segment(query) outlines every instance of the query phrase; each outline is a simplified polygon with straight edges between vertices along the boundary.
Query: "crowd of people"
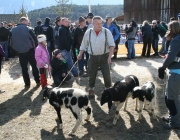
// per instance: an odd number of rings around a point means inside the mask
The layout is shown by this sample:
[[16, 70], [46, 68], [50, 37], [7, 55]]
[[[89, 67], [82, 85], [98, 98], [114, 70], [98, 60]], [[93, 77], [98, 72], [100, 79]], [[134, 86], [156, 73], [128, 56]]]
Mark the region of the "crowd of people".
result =
[[[107, 16], [104, 24], [102, 17], [93, 15], [91, 12], [85, 17], [80, 16], [74, 27], [70, 25], [68, 18], [64, 17], [56, 17], [55, 23], [55, 27], [50, 26], [51, 19], [47, 17], [44, 23], [40, 20], [37, 21], [37, 26], [34, 28], [30, 27], [29, 20], [25, 17], [21, 17], [18, 24], [12, 28], [8, 27], [6, 22], [1, 22], [0, 33], [0, 56], [7, 62], [11, 56], [13, 58], [17, 51], [22, 72], [22, 75], [24, 80], [25, 88], [29, 88], [31, 84], [28, 72], [28, 62], [31, 66], [34, 79], [37, 85], [43, 88], [48, 85], [47, 78], [49, 76], [53, 76], [54, 86], [59, 86], [63, 80], [69, 81], [72, 76], [76, 77], [80, 76], [89, 77], [89, 88], [88, 92], [90, 98], [94, 97], [94, 90], [96, 78], [98, 70], [101, 70], [104, 79], [105, 89], [111, 88], [110, 64], [112, 60], [117, 58], [118, 49], [118, 45], [120, 41], [120, 28], [111, 16]], [[166, 58], [161, 68], [159, 68], [159, 72], [160, 78], [163, 78], [162, 74], [167, 67], [170, 71], [165, 98], [165, 102], [169, 111], [169, 117], [164, 119], [169, 122], [166, 128], [180, 128], [180, 111], [179, 98], [180, 88], [178, 84], [180, 81], [180, 23], [173, 18], [172, 17], [168, 26], [163, 22], [153, 20], [151, 25], [148, 21], [144, 21], [140, 29], [142, 34], [143, 43], [142, 56], [150, 57], [151, 45], [154, 51], [153, 56], [158, 56], [160, 53], [167, 54]], [[138, 31], [138, 26], [135, 20], [133, 18], [130, 22], [129, 27], [126, 26], [125, 30], [127, 38], [126, 45], [128, 52], [127, 59], [134, 59], [136, 56], [134, 45], [136, 36]], [[158, 53], [158, 47], [159, 35], [162, 39], [162, 48]], [[72, 75], [67, 74], [70, 69]], [[0, 90], [0, 93], [5, 92], [4, 90]], [[0, 69], [1, 67], [1, 60], [0, 62]], [[75, 64], [78, 62], [77, 67]]]

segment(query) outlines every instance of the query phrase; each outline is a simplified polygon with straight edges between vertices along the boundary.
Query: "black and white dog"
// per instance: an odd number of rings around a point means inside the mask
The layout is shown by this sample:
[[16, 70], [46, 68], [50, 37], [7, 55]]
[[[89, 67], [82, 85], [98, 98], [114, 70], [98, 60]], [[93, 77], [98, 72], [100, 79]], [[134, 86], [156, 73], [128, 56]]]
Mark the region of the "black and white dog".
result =
[[[133, 99], [139, 100], [139, 106], [140, 104], [139, 112], [139, 116], [138, 120], [140, 120], [142, 116], [142, 106], [144, 109], [148, 109], [145, 107], [148, 105], [150, 105], [151, 111], [152, 114], [154, 119], [156, 119], [155, 112], [154, 114], [155, 104], [156, 88], [153, 82], [146, 82], [142, 87], [138, 87], [140, 86], [134, 88], [133, 91], [132, 95]], [[137, 109], [137, 100], [136, 102], [136, 111]], [[144, 103], [144, 108], [143, 106]]]
[[108, 107], [110, 111], [112, 105], [112, 101], [114, 102], [117, 107], [116, 110], [115, 118], [114, 118], [113, 122], [114, 126], [119, 118], [119, 111], [122, 107], [125, 101], [126, 101], [125, 106], [124, 110], [125, 109], [126, 111], [127, 102], [127, 98], [130, 97], [131, 97], [133, 90], [136, 86], [139, 86], [139, 81], [137, 77], [133, 75], [128, 75], [130, 76], [127, 76], [121, 81], [116, 82], [112, 88], [107, 89], [102, 92], [101, 101], [101, 106], [106, 103], [108, 103]]
[[90, 119], [91, 109], [88, 105], [89, 103], [88, 95], [82, 90], [81, 89], [69, 88], [60, 88], [56, 87], [54, 88], [50, 86], [48, 86], [43, 89], [42, 89], [41, 93], [43, 94], [43, 100], [45, 100], [47, 96], [48, 100], [49, 98], [49, 103], [53, 106], [56, 111], [58, 116], [60, 129], [62, 129], [62, 121], [60, 112], [62, 107], [69, 108], [73, 114], [76, 119], [76, 123], [73, 129], [68, 133], [70, 134], [75, 133], [75, 132], [79, 126], [82, 121], [82, 117], [81, 110], [83, 108], [86, 110], [87, 114], [87, 116], [85, 120], [87, 121]]

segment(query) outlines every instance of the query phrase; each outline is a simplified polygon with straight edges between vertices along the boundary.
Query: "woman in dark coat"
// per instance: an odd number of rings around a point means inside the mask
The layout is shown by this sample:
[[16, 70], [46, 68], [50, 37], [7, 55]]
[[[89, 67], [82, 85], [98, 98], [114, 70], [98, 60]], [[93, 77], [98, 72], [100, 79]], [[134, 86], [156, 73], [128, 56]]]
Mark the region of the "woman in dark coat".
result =
[[[145, 56], [150, 57], [151, 47], [152, 39], [152, 35], [153, 35], [151, 27], [146, 19], [143, 23], [141, 31], [142, 31], [143, 41], [143, 47], [141, 56]], [[147, 49], [147, 53], [146, 51]]]

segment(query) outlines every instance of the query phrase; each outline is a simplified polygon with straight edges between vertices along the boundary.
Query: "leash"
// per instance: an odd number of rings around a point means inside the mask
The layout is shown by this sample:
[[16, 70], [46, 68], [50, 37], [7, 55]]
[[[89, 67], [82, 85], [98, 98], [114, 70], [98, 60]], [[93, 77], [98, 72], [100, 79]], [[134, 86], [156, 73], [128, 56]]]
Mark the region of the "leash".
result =
[[[78, 60], [77, 60], [69, 71], [62, 81], [58, 87], [60, 87], [67, 77], [75, 66], [77, 63], [78, 65]], [[79, 74], [78, 73], [78, 77], [79, 87], [80, 85]]]

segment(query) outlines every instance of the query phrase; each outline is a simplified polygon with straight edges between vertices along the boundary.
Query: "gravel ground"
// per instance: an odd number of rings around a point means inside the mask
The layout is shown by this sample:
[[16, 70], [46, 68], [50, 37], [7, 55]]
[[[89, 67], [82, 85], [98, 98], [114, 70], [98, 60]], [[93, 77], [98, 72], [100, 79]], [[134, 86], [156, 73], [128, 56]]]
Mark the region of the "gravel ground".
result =
[[[140, 85], [142, 85], [147, 81], [153, 81], [157, 87], [157, 92], [155, 110], [158, 119], [154, 121], [147, 111], [143, 111], [143, 116], [141, 121], [137, 121], [138, 117], [138, 112], [135, 111], [135, 100], [128, 100], [127, 112], [124, 112], [121, 108], [120, 115], [121, 116], [116, 125], [112, 124], [115, 112], [115, 106], [111, 109], [111, 113], [109, 115], [107, 104], [100, 106], [100, 95], [104, 88], [102, 75], [100, 70], [98, 73], [95, 90], [95, 99], [90, 99], [90, 105], [92, 109], [92, 115], [90, 121], [88, 122], [83, 121], [77, 131], [73, 136], [69, 136], [68, 132], [72, 129], [75, 124], [75, 119], [72, 114], [68, 109], [62, 109], [63, 130], [62, 131], [57, 128], [57, 123], [55, 120], [57, 116], [55, 111], [48, 101], [43, 102], [40, 93], [41, 87], [36, 87], [32, 76], [31, 69], [29, 69], [31, 78], [31, 86], [28, 90], [24, 89], [24, 85], [19, 64], [17, 58], [13, 59], [4, 63], [0, 79], [0, 88], [7, 91], [4, 93], [0, 94], [0, 140], [40, 140], [38, 139], [46, 140], [66, 140], [64, 139], [77, 140], [81, 139], [84, 140], [150, 140], [178, 140], [180, 137], [180, 130], [172, 131], [163, 129], [162, 124], [161, 117], [167, 114], [167, 110], [164, 103], [163, 82], [157, 78], [157, 68], [162, 65], [163, 59], [161, 58], [140, 58], [140, 57], [133, 60], [127, 60], [124, 58], [120, 58], [113, 62], [111, 66], [111, 72], [113, 84], [117, 81], [122, 80], [124, 76], [131, 74], [136, 75], [140, 81]], [[82, 78], [73, 78], [68, 82], [62, 85], [62, 87], [67, 87], [80, 88], [87, 91], [88, 87], [88, 78]], [[82, 114], [85, 119], [86, 113], [83, 109]], [[48, 79], [49, 84], [52, 84], [52, 79]]]

